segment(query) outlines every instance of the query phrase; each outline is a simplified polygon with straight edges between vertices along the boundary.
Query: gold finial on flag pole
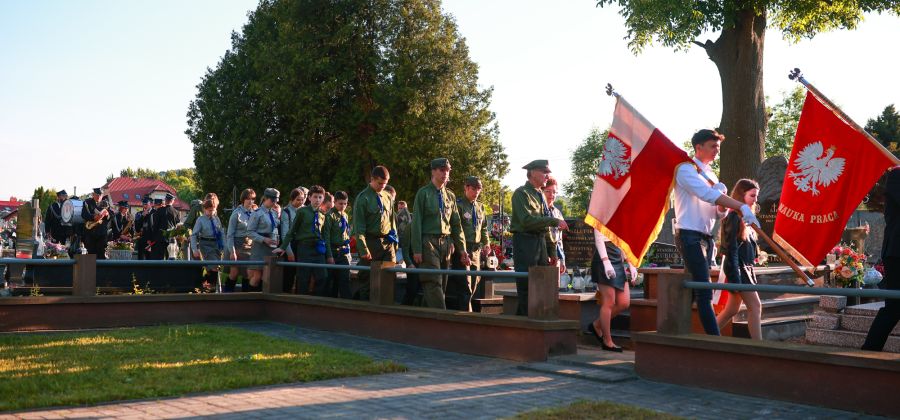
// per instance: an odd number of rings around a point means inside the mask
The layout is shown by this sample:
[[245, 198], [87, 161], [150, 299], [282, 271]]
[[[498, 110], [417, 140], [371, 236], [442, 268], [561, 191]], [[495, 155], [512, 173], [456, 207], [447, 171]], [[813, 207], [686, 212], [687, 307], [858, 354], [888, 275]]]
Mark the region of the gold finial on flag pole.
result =
[[607, 83], [606, 88], [606, 93], [608, 96], [612, 96], [616, 98], [617, 98], [621, 95], [614, 90], [613, 86], [609, 83]]

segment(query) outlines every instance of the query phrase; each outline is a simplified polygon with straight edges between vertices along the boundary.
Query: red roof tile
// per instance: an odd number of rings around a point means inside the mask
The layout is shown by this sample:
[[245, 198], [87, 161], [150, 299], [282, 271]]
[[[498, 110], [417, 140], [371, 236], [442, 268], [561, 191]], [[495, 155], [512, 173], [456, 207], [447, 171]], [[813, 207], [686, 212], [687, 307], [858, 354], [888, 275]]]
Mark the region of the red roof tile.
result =
[[[149, 178], [116, 177], [102, 187], [108, 189], [111, 202], [114, 203], [124, 200], [128, 201], [129, 206], [142, 206], [142, 197], [147, 196], [156, 191], [164, 191], [177, 196], [177, 191], [163, 181]], [[186, 211], [190, 209], [189, 204], [176, 197], [174, 204], [175, 209]]]

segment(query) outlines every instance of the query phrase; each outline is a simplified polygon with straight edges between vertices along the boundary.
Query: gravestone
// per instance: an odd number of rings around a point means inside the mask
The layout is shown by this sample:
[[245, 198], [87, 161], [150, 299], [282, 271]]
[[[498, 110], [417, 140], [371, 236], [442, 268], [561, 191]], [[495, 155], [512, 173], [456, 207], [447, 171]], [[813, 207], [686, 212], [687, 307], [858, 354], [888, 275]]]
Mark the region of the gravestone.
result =
[[35, 236], [36, 213], [39, 212], [38, 202], [34, 199], [34, 203], [28, 202], [18, 207], [16, 233], [16, 258], [30, 259], [36, 247]]
[[[760, 185], [760, 189], [758, 197], [758, 207], [757, 216], [760, 222], [762, 230], [771, 237], [773, 235], [775, 222], [783, 184], [787, 169], [788, 163], [786, 158], [782, 156], [774, 156], [765, 160], [762, 164], [756, 176], [756, 180]], [[759, 247], [768, 253], [774, 254], [774, 252], [765, 241], [759, 241]]]
[[677, 265], [683, 265], [682, 258], [675, 245], [661, 242], [653, 242], [648, 252], [648, 261], [651, 263], [661, 267]]
[[565, 219], [570, 229], [563, 232], [563, 247], [566, 258], [566, 266], [571, 268], [578, 267], [589, 267], [592, 259], [595, 246], [594, 247], [593, 227], [587, 224], [581, 219]]

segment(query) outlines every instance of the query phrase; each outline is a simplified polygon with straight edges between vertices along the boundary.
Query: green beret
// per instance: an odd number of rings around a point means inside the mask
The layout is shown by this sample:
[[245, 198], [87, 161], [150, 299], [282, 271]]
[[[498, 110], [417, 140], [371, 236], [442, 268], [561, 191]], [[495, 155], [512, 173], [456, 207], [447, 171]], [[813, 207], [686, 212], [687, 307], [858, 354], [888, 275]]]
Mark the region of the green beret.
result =
[[535, 160], [522, 167], [524, 169], [528, 170], [535, 169], [543, 169], [547, 172], [551, 172], [548, 160]]
[[481, 180], [476, 176], [468, 176], [465, 180], [465, 185], [468, 186], [481, 186], [482, 184]]
[[444, 167], [450, 168], [450, 163], [448, 159], [446, 158], [437, 158], [433, 160], [432, 160], [430, 164], [431, 169], [443, 168]]

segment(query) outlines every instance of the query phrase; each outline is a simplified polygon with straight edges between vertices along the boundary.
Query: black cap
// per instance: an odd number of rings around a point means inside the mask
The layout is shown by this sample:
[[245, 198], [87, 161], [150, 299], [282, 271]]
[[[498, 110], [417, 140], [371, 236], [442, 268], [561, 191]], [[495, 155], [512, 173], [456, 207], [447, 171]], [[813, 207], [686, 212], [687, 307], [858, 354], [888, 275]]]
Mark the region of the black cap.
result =
[[151, 198], [148, 196], [144, 196], [142, 199], [142, 203], [145, 204], [147, 204], [151, 202]]
[[547, 172], [551, 172], [548, 160], [535, 160], [522, 167], [522, 169], [530, 170], [535, 169], [543, 169]]
[[482, 183], [480, 179], [476, 176], [468, 176], [465, 180], [465, 186], [478, 186], [478, 187], [482, 186]]
[[725, 137], [719, 133], [715, 130], [707, 129], [701, 129], [692, 136], [691, 141], [692, 146], [700, 145], [710, 140], [715, 140], [724, 141]]
[[165, 198], [165, 200], [174, 200], [175, 196], [170, 193], [166, 193]]
[[128, 205], [128, 201], [124, 200], [120, 200], [122, 201], [118, 201], [117, 205], [121, 207], [129, 206]]
[[56, 193], [57, 196], [68, 195], [66, 191], [65, 190], [61, 190]]
[[161, 199], [157, 198], [153, 200], [153, 203], [156, 204], [163, 204], [163, 199]]
[[102, 192], [101, 188], [93, 188], [93, 193], [96, 194], [102, 194]]
[[432, 160], [430, 164], [431, 169], [434, 169], [446, 167], [449, 169], [451, 165], [450, 164], [449, 160], [446, 158], [437, 158], [433, 160]]

